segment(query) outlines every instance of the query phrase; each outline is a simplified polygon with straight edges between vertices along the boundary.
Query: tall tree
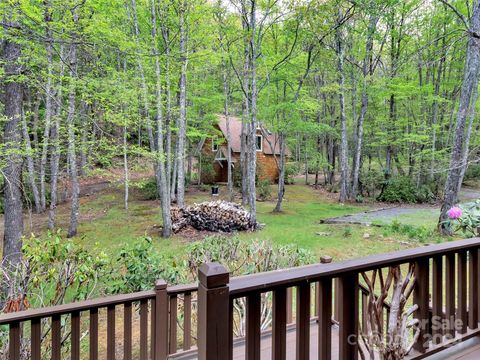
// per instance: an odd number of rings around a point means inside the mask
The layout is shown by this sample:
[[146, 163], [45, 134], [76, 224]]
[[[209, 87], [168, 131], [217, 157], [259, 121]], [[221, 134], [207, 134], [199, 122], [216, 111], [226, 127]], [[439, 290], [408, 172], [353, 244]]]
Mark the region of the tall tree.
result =
[[452, 230], [447, 221], [448, 217], [447, 212], [458, 200], [459, 183], [462, 172], [463, 157], [465, 142], [465, 129], [468, 116], [471, 112], [471, 108], [476, 105], [473, 103], [474, 95], [477, 91], [479, 79], [480, 59], [480, 0], [475, 1], [472, 9], [470, 22], [455, 8], [445, 0], [441, 0], [447, 5], [457, 14], [465, 27], [468, 38], [467, 48], [463, 80], [460, 96], [460, 101], [456, 116], [455, 135], [452, 147], [449, 169], [445, 186], [445, 193], [441, 209], [441, 213], [439, 219], [439, 228], [442, 234], [451, 234]]

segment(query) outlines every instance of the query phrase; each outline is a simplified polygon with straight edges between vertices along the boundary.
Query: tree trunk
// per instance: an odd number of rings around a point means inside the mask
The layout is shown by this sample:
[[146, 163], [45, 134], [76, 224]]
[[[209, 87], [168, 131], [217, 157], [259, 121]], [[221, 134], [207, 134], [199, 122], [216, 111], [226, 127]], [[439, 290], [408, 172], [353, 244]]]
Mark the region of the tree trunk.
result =
[[57, 102], [54, 125], [51, 130], [50, 169], [50, 200], [48, 222], [48, 228], [53, 231], [55, 229], [56, 215], [56, 210], [58, 199], [58, 183], [60, 159], [60, 140], [59, 136], [60, 128], [60, 121], [62, 113], [63, 94], [62, 91], [63, 86], [61, 82], [64, 75], [64, 45], [61, 43], [59, 57], [60, 69], [59, 76], [60, 82], [56, 96]]
[[256, 14], [256, 1], [251, 1], [250, 22], [250, 29], [251, 33], [250, 46], [250, 62], [251, 86], [250, 119], [247, 142], [249, 155], [248, 162], [248, 196], [250, 212], [250, 217], [251, 227], [256, 226], [257, 221], [256, 220], [256, 140], [257, 118], [257, 98], [258, 94], [257, 85], [257, 53], [258, 53], [256, 37], [257, 33]]
[[356, 135], [356, 140], [354, 156], [354, 162], [352, 180], [351, 200], [355, 200], [358, 194], [359, 182], [361, 166], [362, 159], [361, 161], [363, 146], [363, 139], [364, 131], [363, 127], [368, 107], [368, 84], [367, 77], [373, 73], [371, 61], [373, 46], [373, 38], [377, 23], [378, 23], [378, 16], [370, 16], [367, 39], [362, 67], [362, 84], [361, 107], [360, 114], [357, 122]]
[[33, 196], [35, 209], [35, 213], [40, 214], [42, 210], [39, 192], [38, 189], [35, 171], [35, 166], [34, 161], [32, 155], [33, 153], [26, 119], [24, 114], [22, 114], [22, 123], [23, 137], [25, 145], [27, 164], [28, 175], [30, 186]]
[[187, 35], [186, 12], [187, 1], [182, 0], [180, 6], [179, 14], [180, 18], [180, 67], [179, 98], [179, 123], [177, 141], [177, 203], [180, 208], [184, 207], [185, 203], [185, 153], [186, 131], [186, 123], [187, 101], [186, 97], [187, 77], [187, 65], [188, 61], [187, 56]]
[[129, 181], [128, 160], [128, 153], [127, 132], [127, 126], [123, 126], [123, 149], [124, 171], [124, 206], [125, 210], [128, 210], [129, 192]]
[[469, 121], [466, 133], [462, 162], [461, 172], [458, 185], [458, 192], [460, 192], [465, 174], [468, 167], [468, 160], [470, 148], [470, 143], [472, 132], [473, 127], [473, 123], [475, 119], [476, 111], [476, 103], [478, 99], [478, 89], [476, 86], [473, 90], [471, 106], [470, 110]]
[[[337, 58], [338, 73], [339, 93], [340, 116], [341, 126], [340, 162], [340, 189], [339, 202], [346, 202], [348, 195], [348, 144], [347, 121], [345, 111], [345, 85], [344, 62], [344, 58], [343, 35], [340, 26], [336, 32]], [[339, 12], [339, 20], [343, 15]]]
[[157, 138], [157, 168], [159, 184], [158, 184], [162, 215], [163, 225], [162, 235], [165, 237], [169, 237], [172, 231], [171, 226], [171, 221], [170, 208], [171, 204], [168, 186], [168, 181], [165, 164], [166, 160], [164, 149], [164, 132], [163, 121], [162, 102], [161, 71], [159, 57], [157, 46], [156, 4], [156, 0], [152, 0], [151, 5], [152, 29], [152, 38], [154, 46], [153, 50], [155, 55], [156, 92], [156, 106]]
[[478, 34], [480, 34], [480, 0], [477, 0], [474, 6], [470, 23], [469, 35], [464, 72], [463, 84], [461, 90], [459, 106], [457, 112], [455, 135], [447, 179], [445, 187], [445, 192], [439, 220], [439, 229], [442, 234], [448, 235], [452, 233], [452, 229], [446, 221], [448, 220], [447, 212], [458, 200], [459, 181], [461, 176], [464, 147], [466, 121], [471, 108], [473, 105], [473, 95], [475, 90], [478, 86], [478, 79], [480, 64], [480, 40]]
[[285, 151], [286, 153], [285, 137], [283, 133], [279, 134], [280, 155], [279, 174], [278, 187], [278, 191], [277, 202], [273, 212], [282, 212], [282, 205], [285, 192]]
[[41, 158], [40, 161], [40, 188], [41, 210], [46, 211], [46, 190], [45, 177], [49, 144], [50, 131], [53, 108], [52, 102], [54, 95], [52, 83], [53, 73], [53, 36], [50, 24], [52, 20], [51, 5], [50, 0], [45, 1], [44, 19], [46, 24], [46, 42], [47, 64], [47, 81], [45, 91], [45, 125], [43, 137]]
[[[22, 258], [23, 208], [22, 197], [22, 167], [23, 161], [21, 151], [21, 122], [23, 98], [23, 86], [17, 77], [22, 74], [24, 69], [18, 62], [21, 55], [21, 45], [8, 38], [4, 41], [3, 49], [4, 71], [4, 111], [5, 119], [3, 131], [4, 153], [5, 165], [3, 169], [4, 185], [4, 227], [3, 250], [3, 262], [6, 266], [13, 267], [19, 264]], [[8, 33], [10, 27], [14, 28], [20, 26], [16, 23], [9, 20], [3, 30]]]
[[[70, 46], [69, 63], [70, 74], [69, 97], [69, 102], [67, 118], [68, 148], [68, 159], [70, 167], [71, 195], [71, 212], [69, 228], [67, 233], [67, 237], [74, 237], [77, 233], [77, 229], [79, 209], [79, 196], [80, 190], [78, 176], [78, 172], [76, 154], [75, 118], [76, 106], [76, 84], [75, 82], [77, 78], [77, 54], [76, 33], [72, 32], [71, 37], [72, 41]], [[77, 8], [75, 8], [71, 11], [75, 27], [78, 22]]]

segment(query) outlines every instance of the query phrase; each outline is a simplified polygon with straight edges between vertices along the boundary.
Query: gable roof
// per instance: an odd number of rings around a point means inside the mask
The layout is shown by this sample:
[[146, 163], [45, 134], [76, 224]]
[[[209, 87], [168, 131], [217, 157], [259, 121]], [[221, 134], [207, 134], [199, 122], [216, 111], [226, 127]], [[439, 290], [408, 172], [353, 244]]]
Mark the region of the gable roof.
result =
[[[230, 139], [230, 144], [232, 151], [237, 153], [241, 152], [241, 144], [242, 122], [240, 118], [233, 116], [228, 116], [229, 121]], [[261, 126], [260, 129], [264, 138], [263, 153], [269, 155], [280, 155], [280, 146], [278, 137], [276, 134], [272, 133]], [[227, 123], [225, 115], [218, 115], [218, 126], [226, 140], [227, 138]], [[290, 155], [290, 152], [287, 146], [286, 151], [286, 155]]]

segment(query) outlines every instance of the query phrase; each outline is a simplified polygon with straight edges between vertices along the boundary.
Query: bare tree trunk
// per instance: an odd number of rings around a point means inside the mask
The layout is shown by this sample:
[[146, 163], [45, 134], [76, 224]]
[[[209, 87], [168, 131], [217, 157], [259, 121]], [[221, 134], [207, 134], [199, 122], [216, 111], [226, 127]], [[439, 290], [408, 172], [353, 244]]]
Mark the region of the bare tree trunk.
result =
[[127, 132], [127, 128], [125, 125], [123, 128], [123, 151], [124, 173], [124, 209], [128, 211], [129, 191], [129, 181], [128, 160], [128, 153]]
[[468, 167], [468, 160], [470, 148], [470, 142], [472, 133], [473, 123], [475, 119], [476, 111], [476, 103], [478, 99], [478, 89], [476, 86], [473, 90], [472, 99], [470, 110], [469, 121], [466, 133], [464, 148], [463, 152], [462, 165], [461, 172], [458, 185], [458, 192], [460, 192], [465, 174]]
[[280, 155], [279, 174], [278, 187], [278, 191], [277, 202], [273, 212], [282, 212], [282, 205], [285, 192], [285, 170], [286, 166], [285, 161], [285, 155], [286, 149], [285, 140], [286, 139], [282, 131], [279, 135]]
[[[60, 127], [60, 121], [62, 113], [62, 106], [63, 100], [62, 85], [60, 82], [56, 96], [57, 100], [57, 105], [54, 125], [51, 130], [50, 169], [50, 200], [48, 222], [48, 228], [54, 231], [56, 219], [56, 210], [58, 199], [58, 182], [60, 158], [60, 141], [59, 137]], [[59, 78], [62, 79], [64, 75], [64, 47], [62, 43], [60, 46], [60, 61], [59, 59], [60, 67]]]
[[368, 107], [368, 86], [367, 79], [368, 75], [372, 73], [372, 66], [371, 62], [373, 46], [373, 37], [379, 17], [371, 15], [369, 21], [368, 33], [364, 59], [362, 66], [362, 73], [363, 77], [362, 82], [361, 109], [357, 124], [356, 135], [356, 140], [354, 156], [353, 177], [352, 182], [351, 199], [355, 200], [357, 196], [358, 192], [360, 174], [361, 164], [361, 159], [363, 147], [363, 127]]
[[452, 230], [446, 221], [448, 219], [447, 212], [458, 200], [458, 185], [461, 177], [464, 148], [465, 133], [466, 121], [471, 107], [476, 105], [472, 102], [475, 89], [478, 87], [478, 80], [480, 64], [480, 40], [478, 34], [480, 34], [480, 0], [477, 0], [473, 8], [468, 35], [469, 35], [463, 81], [457, 115], [455, 134], [450, 163], [449, 170], [445, 187], [445, 193], [442, 205], [439, 221], [439, 229], [441, 233], [447, 235], [452, 233]]
[[27, 123], [26, 119], [24, 114], [22, 114], [22, 122], [23, 136], [25, 145], [27, 164], [28, 175], [30, 186], [33, 196], [35, 209], [35, 213], [39, 214], [42, 211], [40, 197], [38, 189], [35, 171], [35, 166], [34, 161], [32, 155], [33, 153]]
[[[3, 48], [4, 74], [4, 111], [5, 119], [3, 131], [4, 153], [5, 165], [3, 169], [4, 185], [4, 227], [3, 250], [3, 260], [5, 265], [13, 267], [20, 263], [22, 256], [23, 210], [22, 195], [22, 167], [23, 161], [21, 151], [21, 122], [23, 98], [23, 87], [18, 78], [24, 71], [22, 65], [18, 62], [21, 55], [21, 45], [8, 38], [4, 42]], [[10, 28], [18, 28], [19, 24], [8, 19], [3, 31], [9, 32]]]
[[186, 94], [187, 80], [186, 76], [188, 59], [187, 46], [187, 32], [186, 13], [187, 1], [182, 0], [180, 6], [179, 14], [180, 18], [180, 67], [179, 104], [179, 129], [177, 139], [177, 203], [179, 207], [184, 207], [185, 203], [185, 153], [186, 131], [186, 121], [187, 103]]
[[[250, 100], [248, 97], [250, 85], [249, 77], [250, 61], [250, 46], [246, 35], [245, 37], [244, 50], [244, 59], [243, 78], [244, 82], [243, 107], [242, 109], [243, 113], [241, 132], [241, 149], [240, 153], [241, 181], [242, 205], [245, 206], [248, 204], [248, 175], [247, 168], [248, 164], [247, 143], [247, 120], [250, 116], [250, 108], [249, 104]], [[244, 1], [242, 1], [242, 25], [244, 33], [247, 33], [248, 29], [248, 25], [247, 20], [248, 16]]]
[[[76, 34], [74, 30], [71, 35], [71, 41], [69, 59], [70, 78], [69, 93], [69, 102], [67, 118], [68, 148], [68, 159], [70, 166], [71, 194], [71, 212], [69, 228], [67, 233], [67, 237], [74, 237], [77, 233], [77, 229], [79, 209], [79, 196], [80, 190], [78, 176], [78, 172], [76, 154], [75, 118], [76, 104], [76, 86], [75, 82], [77, 78], [77, 53]], [[72, 8], [72, 15], [75, 26], [77, 25], [78, 19], [77, 8]]]
[[[340, 160], [340, 189], [339, 202], [346, 202], [348, 195], [348, 144], [347, 121], [345, 111], [345, 86], [344, 63], [344, 57], [343, 36], [340, 26], [336, 32], [337, 54], [338, 68], [339, 96], [341, 131]], [[339, 19], [342, 19], [342, 15], [339, 11]]]
[[162, 104], [161, 72], [158, 51], [156, 46], [157, 42], [156, 8], [156, 0], [152, 0], [151, 5], [152, 29], [152, 38], [154, 46], [156, 83], [156, 107], [157, 139], [157, 168], [159, 184], [159, 194], [160, 198], [163, 224], [162, 236], [169, 237], [172, 231], [171, 226], [170, 206], [171, 204], [168, 186], [168, 180], [165, 165], [164, 136]]
[[256, 15], [256, 1], [251, 1], [250, 18], [250, 29], [251, 33], [250, 46], [250, 64], [251, 86], [250, 113], [250, 118], [247, 142], [249, 155], [248, 162], [248, 199], [250, 211], [250, 222], [252, 227], [256, 225], [256, 147], [257, 112], [257, 97], [258, 93], [257, 86], [257, 53], [258, 53], [256, 37], [257, 32]]
[[45, 91], [45, 125], [43, 137], [42, 150], [40, 162], [40, 188], [41, 210], [46, 211], [46, 190], [45, 177], [49, 144], [50, 130], [53, 107], [52, 101], [54, 95], [52, 83], [53, 73], [53, 36], [50, 24], [52, 20], [51, 5], [50, 0], [44, 1], [45, 7], [44, 14], [44, 18], [46, 26], [46, 42], [47, 64], [47, 81]]
[[88, 118], [87, 120], [88, 105], [83, 101], [81, 101], [79, 114], [81, 123], [80, 124], [81, 133], [80, 144], [80, 163], [79, 170], [80, 176], [85, 176], [88, 162], [88, 147], [87, 143], [88, 131]]
[[170, 203], [172, 200], [171, 186], [172, 168], [172, 147], [171, 124], [171, 99], [170, 76], [170, 55], [169, 30], [167, 25], [168, 11], [167, 5], [161, 10], [161, 25], [162, 37], [164, 42], [165, 60], [165, 77], [166, 99], [166, 119], [165, 123], [166, 131], [166, 138], [165, 142], [166, 154], [166, 164], [167, 186], [167, 191], [170, 196]]
[[223, 80], [224, 102], [224, 114], [226, 123], [227, 139], [227, 164], [228, 168], [227, 173], [227, 184], [229, 196], [229, 200], [232, 201], [233, 199], [233, 176], [232, 172], [231, 139], [230, 126], [229, 103], [229, 89], [227, 69], [227, 64], [223, 61], [222, 61], [224, 69], [223, 74]]

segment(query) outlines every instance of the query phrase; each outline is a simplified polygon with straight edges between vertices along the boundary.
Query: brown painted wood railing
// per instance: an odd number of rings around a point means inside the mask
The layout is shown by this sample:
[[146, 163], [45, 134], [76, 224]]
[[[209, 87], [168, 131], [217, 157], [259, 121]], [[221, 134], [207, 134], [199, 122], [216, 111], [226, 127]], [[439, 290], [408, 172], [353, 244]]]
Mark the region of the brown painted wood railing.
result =
[[[82, 358], [99, 359], [99, 350], [105, 352], [101, 358], [114, 359], [119, 352], [123, 360], [135, 358], [160, 360], [198, 353], [198, 359], [232, 359], [234, 346], [245, 348], [245, 358], [251, 360], [260, 359], [262, 332], [271, 338], [272, 359], [287, 359], [287, 336], [290, 331], [295, 330], [294, 353], [296, 359], [311, 359], [312, 347], [318, 348], [317, 359], [330, 359], [332, 355], [332, 323], [338, 325], [338, 358], [343, 359], [358, 359], [358, 344], [348, 341], [351, 336], [359, 336], [359, 325], [366, 320], [363, 315], [369, 291], [359, 282], [359, 273], [414, 262], [416, 279], [413, 301], [419, 306], [414, 316], [427, 322], [435, 315], [444, 319], [454, 317], [462, 322], [458, 329], [446, 328], [445, 334], [454, 335], [454, 340], [436, 337], [435, 345], [429, 339], [429, 335], [439, 335], [440, 330], [425, 326], [409, 359], [420, 359], [442, 350], [454, 341], [459, 341], [479, 335], [479, 268], [478, 255], [480, 243], [479, 238], [452, 242], [340, 262], [314, 265], [232, 278], [221, 264], [203, 264], [199, 272], [199, 284], [168, 286], [160, 280], [153, 290], [124, 295], [119, 295], [52, 307], [1, 315], [0, 324], [9, 326], [8, 355], [1, 358], [16, 360], [26, 357], [36, 360], [48, 358], [58, 360], [68, 356], [74, 360]], [[244, 338], [234, 340], [233, 322], [239, 320], [233, 309], [235, 299], [245, 299], [246, 309], [245, 321], [246, 333]], [[262, 294], [272, 294], [269, 301], [272, 323], [268, 329], [262, 328]], [[314, 328], [318, 335], [315, 344], [311, 343], [310, 331]], [[387, 302], [382, 305], [387, 319], [391, 308]], [[135, 308], [139, 310], [138, 320], [131, 317]], [[106, 314], [106, 325], [102, 321], [101, 312]]]
[[[260, 359], [261, 349], [261, 331], [260, 326], [261, 294], [271, 292], [273, 297], [272, 354], [273, 359], [287, 359], [287, 289], [296, 288], [296, 337], [294, 354], [296, 359], [311, 359], [311, 345], [310, 341], [312, 298], [312, 284], [317, 284], [320, 293], [316, 297], [318, 313], [317, 346], [319, 350], [315, 358], [329, 360], [332, 355], [332, 331], [331, 320], [333, 313], [333, 282], [337, 282], [335, 299], [338, 307], [338, 357], [342, 360], [359, 359], [358, 342], [349, 340], [359, 336], [360, 311], [359, 296], [359, 273], [404, 264], [415, 263], [414, 303], [418, 306], [414, 316], [426, 324], [421, 330], [420, 335], [409, 358], [420, 359], [437, 352], [454, 343], [480, 334], [478, 323], [479, 293], [479, 270], [478, 254], [480, 247], [480, 238], [440, 244], [341, 262], [308, 266], [240, 277], [230, 279], [227, 271], [219, 264], [205, 264], [200, 268], [198, 298], [199, 317], [198, 328], [198, 359], [231, 359], [233, 352], [233, 300], [246, 297], [247, 305], [245, 351], [245, 357], [250, 360]], [[445, 334], [454, 335], [454, 339], [438, 338], [435, 345], [430, 341], [431, 329], [429, 322], [432, 315], [445, 319], [455, 318], [461, 326], [454, 328], [455, 322], [450, 322]], [[436, 329], [437, 335], [443, 329]]]

